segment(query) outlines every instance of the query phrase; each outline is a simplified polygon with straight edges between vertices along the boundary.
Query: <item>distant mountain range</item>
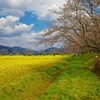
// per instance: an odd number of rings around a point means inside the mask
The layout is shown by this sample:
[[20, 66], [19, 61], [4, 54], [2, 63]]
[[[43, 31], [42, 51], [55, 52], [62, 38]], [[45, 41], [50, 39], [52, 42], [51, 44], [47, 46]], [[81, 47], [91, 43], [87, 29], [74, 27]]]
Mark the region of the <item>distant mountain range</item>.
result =
[[[24, 50], [25, 51], [26, 48], [16, 46], [12, 47], [0, 45], [0, 51], [2, 49], [6, 49], [7, 50], [9, 54], [11, 54], [13, 50], [18, 50], [21, 54]], [[56, 50], [60, 52], [62, 52], [62, 49], [56, 48], [57, 47], [53, 47], [46, 49], [43, 51], [41, 51], [46, 53], [46, 54], [50, 53], [51, 50]], [[34, 54], [38, 54], [39, 52], [40, 51], [32, 50]]]
[[[18, 47], [16, 46], [12, 47], [0, 45], [0, 51], [2, 49], [6, 49], [10, 55], [10, 52], [11, 54], [13, 50], [18, 50], [21, 54], [24, 50], [25, 51], [26, 48]], [[37, 53], [39, 52], [35, 50], [31, 50], [35, 53]]]

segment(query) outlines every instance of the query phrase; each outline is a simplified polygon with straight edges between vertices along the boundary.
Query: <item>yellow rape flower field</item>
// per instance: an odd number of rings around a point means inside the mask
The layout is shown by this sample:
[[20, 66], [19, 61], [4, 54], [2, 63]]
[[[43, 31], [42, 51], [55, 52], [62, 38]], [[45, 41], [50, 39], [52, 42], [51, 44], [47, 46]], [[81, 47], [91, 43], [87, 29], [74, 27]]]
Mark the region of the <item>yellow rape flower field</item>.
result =
[[38, 100], [38, 97], [47, 90], [47, 89], [57, 76], [59, 74], [55, 72], [53, 76], [48, 74], [49, 73], [48, 70], [59, 63], [61, 63], [65, 60], [63, 59], [67, 56], [56, 55], [58, 56], [49, 55], [41, 56], [27, 56], [18, 55], [14, 56], [0, 56], [0, 100], [33, 100]]

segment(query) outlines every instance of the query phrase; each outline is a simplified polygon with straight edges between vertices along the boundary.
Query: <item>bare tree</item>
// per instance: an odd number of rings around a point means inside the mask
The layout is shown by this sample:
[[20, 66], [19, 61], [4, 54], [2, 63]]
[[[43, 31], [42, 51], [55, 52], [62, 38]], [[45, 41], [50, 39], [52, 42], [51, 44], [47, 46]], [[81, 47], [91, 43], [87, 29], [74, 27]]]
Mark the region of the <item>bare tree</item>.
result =
[[53, 50], [50, 50], [50, 53], [54, 55], [55, 57], [55, 55], [60, 53], [59, 50], [55, 49], [51, 49]]
[[0, 52], [0, 54], [5, 55], [9, 54], [8, 53], [8, 50], [6, 49], [1, 49]]
[[33, 53], [34, 52], [30, 49], [27, 48], [22, 52], [26, 55], [32, 55]]
[[12, 53], [13, 55], [20, 54], [20, 51], [16, 50], [13, 50]]
[[46, 53], [43, 48], [40, 48], [39, 51], [40, 56], [41, 55], [45, 55]]
[[74, 51], [76, 47], [78, 51], [91, 51], [100, 52], [100, 12], [99, 14], [100, 8], [100, 0], [67, 0], [66, 4], [63, 5], [63, 7], [60, 7], [57, 5], [59, 7], [59, 11], [53, 10], [51, 11], [54, 13], [58, 15], [58, 16], [53, 22], [53, 23], [52, 27], [44, 31], [43, 37], [39, 43], [39, 44], [44, 43], [51, 46], [58, 42], [61, 42], [65, 45], [63, 46], [68, 48], [67, 49], [71, 50], [72, 47]]

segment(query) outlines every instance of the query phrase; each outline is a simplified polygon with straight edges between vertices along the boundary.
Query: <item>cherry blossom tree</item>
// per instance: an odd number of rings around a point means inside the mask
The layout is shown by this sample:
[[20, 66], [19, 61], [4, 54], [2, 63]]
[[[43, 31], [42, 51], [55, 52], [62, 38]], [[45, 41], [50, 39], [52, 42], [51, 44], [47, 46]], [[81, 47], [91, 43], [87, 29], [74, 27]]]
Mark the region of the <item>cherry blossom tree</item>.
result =
[[55, 18], [53, 22], [51, 27], [48, 29], [44, 30], [44, 34], [42, 35], [43, 37], [39, 43], [39, 44], [43, 44], [44, 43], [51, 46], [58, 42], [62, 43], [64, 47], [67, 47], [67, 49], [75, 53], [76, 47], [78, 51], [76, 52], [84, 52], [89, 51], [100, 52], [100, 11], [100, 0], [67, 0], [65, 4], [61, 8], [58, 4], [59, 11], [54, 9], [52, 10], [51, 11], [56, 14], [57, 14], [57, 18]]

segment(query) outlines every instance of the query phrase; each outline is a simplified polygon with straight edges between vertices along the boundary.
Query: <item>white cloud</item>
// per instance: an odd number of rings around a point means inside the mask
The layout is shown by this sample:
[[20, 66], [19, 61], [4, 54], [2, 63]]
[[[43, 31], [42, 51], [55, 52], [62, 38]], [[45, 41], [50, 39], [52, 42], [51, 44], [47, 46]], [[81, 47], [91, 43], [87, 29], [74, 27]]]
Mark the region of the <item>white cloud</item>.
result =
[[37, 42], [39, 42], [39, 41], [41, 38], [41, 34], [42, 32], [37, 33], [33, 32], [29, 33], [31, 34], [25, 33], [21, 34], [20, 36], [6, 37], [0, 37], [0, 42], [2, 45], [11, 46], [18, 46], [32, 49], [36, 50], [40, 48], [41, 47], [36, 46]]
[[7, 15], [9, 14], [15, 16], [22, 16], [24, 15], [24, 11], [36, 11], [34, 12], [38, 15], [38, 19], [51, 19], [55, 17], [56, 16], [52, 14], [48, 9], [57, 9], [57, 8], [56, 4], [60, 5], [60, 6], [66, 2], [66, 0], [0, 0], [0, 10], [1, 8], [0, 13], [0, 15]]
[[19, 22], [20, 17], [23, 16], [24, 16], [24, 12], [26, 11], [30, 11], [37, 15], [39, 20], [50, 20], [54, 18], [55, 18], [55, 14], [52, 13], [48, 10], [51, 9], [57, 9], [59, 8], [55, 5], [58, 4], [60, 6], [64, 4], [67, 1], [65, 0], [0, 0], [0, 16], [7, 16], [5, 17], [0, 18], [0, 44], [10, 46], [19, 46], [33, 49], [37, 49], [39, 47], [34, 46], [41, 38], [41, 34], [43, 34], [43, 31], [39, 32], [40, 33], [31, 32], [31, 30], [34, 25], [34, 24], [29, 25], [22, 23]]
[[20, 35], [25, 32], [30, 32], [30, 31], [34, 25], [33, 24], [29, 25], [24, 24], [17, 22], [19, 21], [19, 17], [12, 16], [8, 16], [5, 18], [0, 18], [0, 36], [5, 36], [3, 37], [7, 36], [11, 36]]

